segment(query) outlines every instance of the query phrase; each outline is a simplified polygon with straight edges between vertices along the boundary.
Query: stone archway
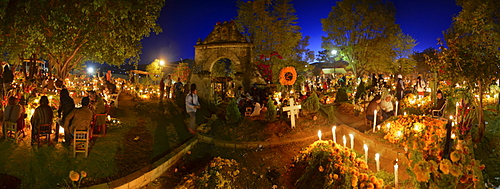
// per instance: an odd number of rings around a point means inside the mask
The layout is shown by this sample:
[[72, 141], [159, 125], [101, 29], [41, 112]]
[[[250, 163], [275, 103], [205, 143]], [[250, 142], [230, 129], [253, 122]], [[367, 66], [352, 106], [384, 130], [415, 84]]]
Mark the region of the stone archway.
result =
[[195, 62], [193, 68], [193, 73], [189, 82], [197, 85], [199, 98], [208, 100], [213, 98], [214, 92], [211, 90], [212, 74], [214, 64], [221, 59], [229, 59], [234, 64], [235, 72], [234, 82], [236, 86], [243, 86], [244, 88], [248, 88], [257, 75], [252, 64], [253, 54], [252, 43], [248, 42], [242, 34], [238, 32], [235, 22], [230, 22], [218, 23], [214, 26], [214, 30], [202, 41], [200, 38], [195, 46]]

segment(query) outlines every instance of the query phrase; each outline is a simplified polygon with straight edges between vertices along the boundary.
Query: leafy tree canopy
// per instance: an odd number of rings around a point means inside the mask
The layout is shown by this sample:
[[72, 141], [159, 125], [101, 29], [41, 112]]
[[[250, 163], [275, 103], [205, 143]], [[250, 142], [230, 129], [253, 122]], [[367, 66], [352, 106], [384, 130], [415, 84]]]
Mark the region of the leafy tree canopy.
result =
[[[259, 59], [258, 64], [270, 65], [271, 75], [277, 75], [282, 68], [288, 66], [293, 66], [300, 72], [307, 68], [307, 62], [314, 58], [314, 54], [307, 48], [309, 37], [303, 38], [301, 33], [299, 32], [300, 28], [295, 21], [299, 18], [295, 15], [295, 10], [290, 0], [255, 0], [246, 2], [238, 1], [238, 15], [235, 21], [239, 26], [240, 31], [253, 43], [255, 58]], [[273, 83], [278, 83], [278, 77], [272, 77]], [[263, 73], [261, 69], [261, 75], [268, 75]]]
[[125, 60], [137, 61], [142, 47], [140, 40], [149, 36], [151, 32], [162, 32], [156, 21], [166, 0], [132, 0], [128, 1], [94, 0], [85, 1], [71, 0], [7, 0], [6, 5], [0, 6], [0, 17], [2, 21], [0, 30], [1, 50], [5, 59], [12, 63], [17, 64], [15, 56], [21, 58], [34, 56], [49, 60], [50, 67], [54, 69], [59, 77], [65, 77], [71, 69], [87, 60], [114, 65], [122, 65]]
[[408, 35], [403, 34], [399, 26], [395, 22], [395, 9], [392, 3], [380, 0], [343, 0], [338, 2], [333, 7], [327, 18], [321, 20], [326, 36], [323, 37], [323, 42], [322, 47], [328, 50], [339, 49], [339, 53], [342, 58], [349, 62], [357, 75], [367, 72], [373, 72], [386, 71], [393, 62], [398, 58], [407, 57], [411, 49], [416, 45], [415, 40]]

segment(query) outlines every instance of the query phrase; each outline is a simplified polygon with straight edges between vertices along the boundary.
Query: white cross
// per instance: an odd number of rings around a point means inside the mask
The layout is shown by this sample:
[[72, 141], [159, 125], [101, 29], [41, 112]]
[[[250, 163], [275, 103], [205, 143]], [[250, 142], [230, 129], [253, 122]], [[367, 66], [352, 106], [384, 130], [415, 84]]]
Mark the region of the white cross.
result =
[[294, 128], [295, 128], [295, 117], [296, 115], [298, 119], [299, 108], [300, 109], [301, 109], [301, 105], [294, 105], [294, 99], [292, 98], [289, 99], [290, 105], [291, 106], [283, 107], [283, 111], [289, 111], [288, 114], [288, 116], [291, 120], [291, 127]]

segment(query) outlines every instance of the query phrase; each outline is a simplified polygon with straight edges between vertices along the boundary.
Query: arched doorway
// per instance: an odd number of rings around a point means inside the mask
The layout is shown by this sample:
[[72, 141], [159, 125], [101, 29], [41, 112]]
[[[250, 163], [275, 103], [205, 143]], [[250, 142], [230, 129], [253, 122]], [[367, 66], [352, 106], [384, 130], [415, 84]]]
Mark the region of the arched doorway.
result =
[[234, 79], [234, 75], [236, 72], [235, 66], [230, 59], [226, 58], [221, 58], [214, 63], [211, 70], [212, 85], [214, 101], [217, 104], [224, 101], [229, 97], [234, 97], [234, 89], [235, 85], [233, 81]]

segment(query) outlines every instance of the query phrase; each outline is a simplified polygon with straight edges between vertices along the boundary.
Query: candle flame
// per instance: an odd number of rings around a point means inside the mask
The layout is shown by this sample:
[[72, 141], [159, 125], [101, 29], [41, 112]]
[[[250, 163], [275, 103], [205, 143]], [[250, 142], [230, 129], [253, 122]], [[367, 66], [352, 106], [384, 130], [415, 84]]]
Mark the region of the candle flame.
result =
[[368, 149], [368, 147], [365, 143], [363, 147], [366, 152]]
[[452, 140], [453, 139], [457, 138], [456, 137], [456, 136], [453, 132], [451, 135]]

